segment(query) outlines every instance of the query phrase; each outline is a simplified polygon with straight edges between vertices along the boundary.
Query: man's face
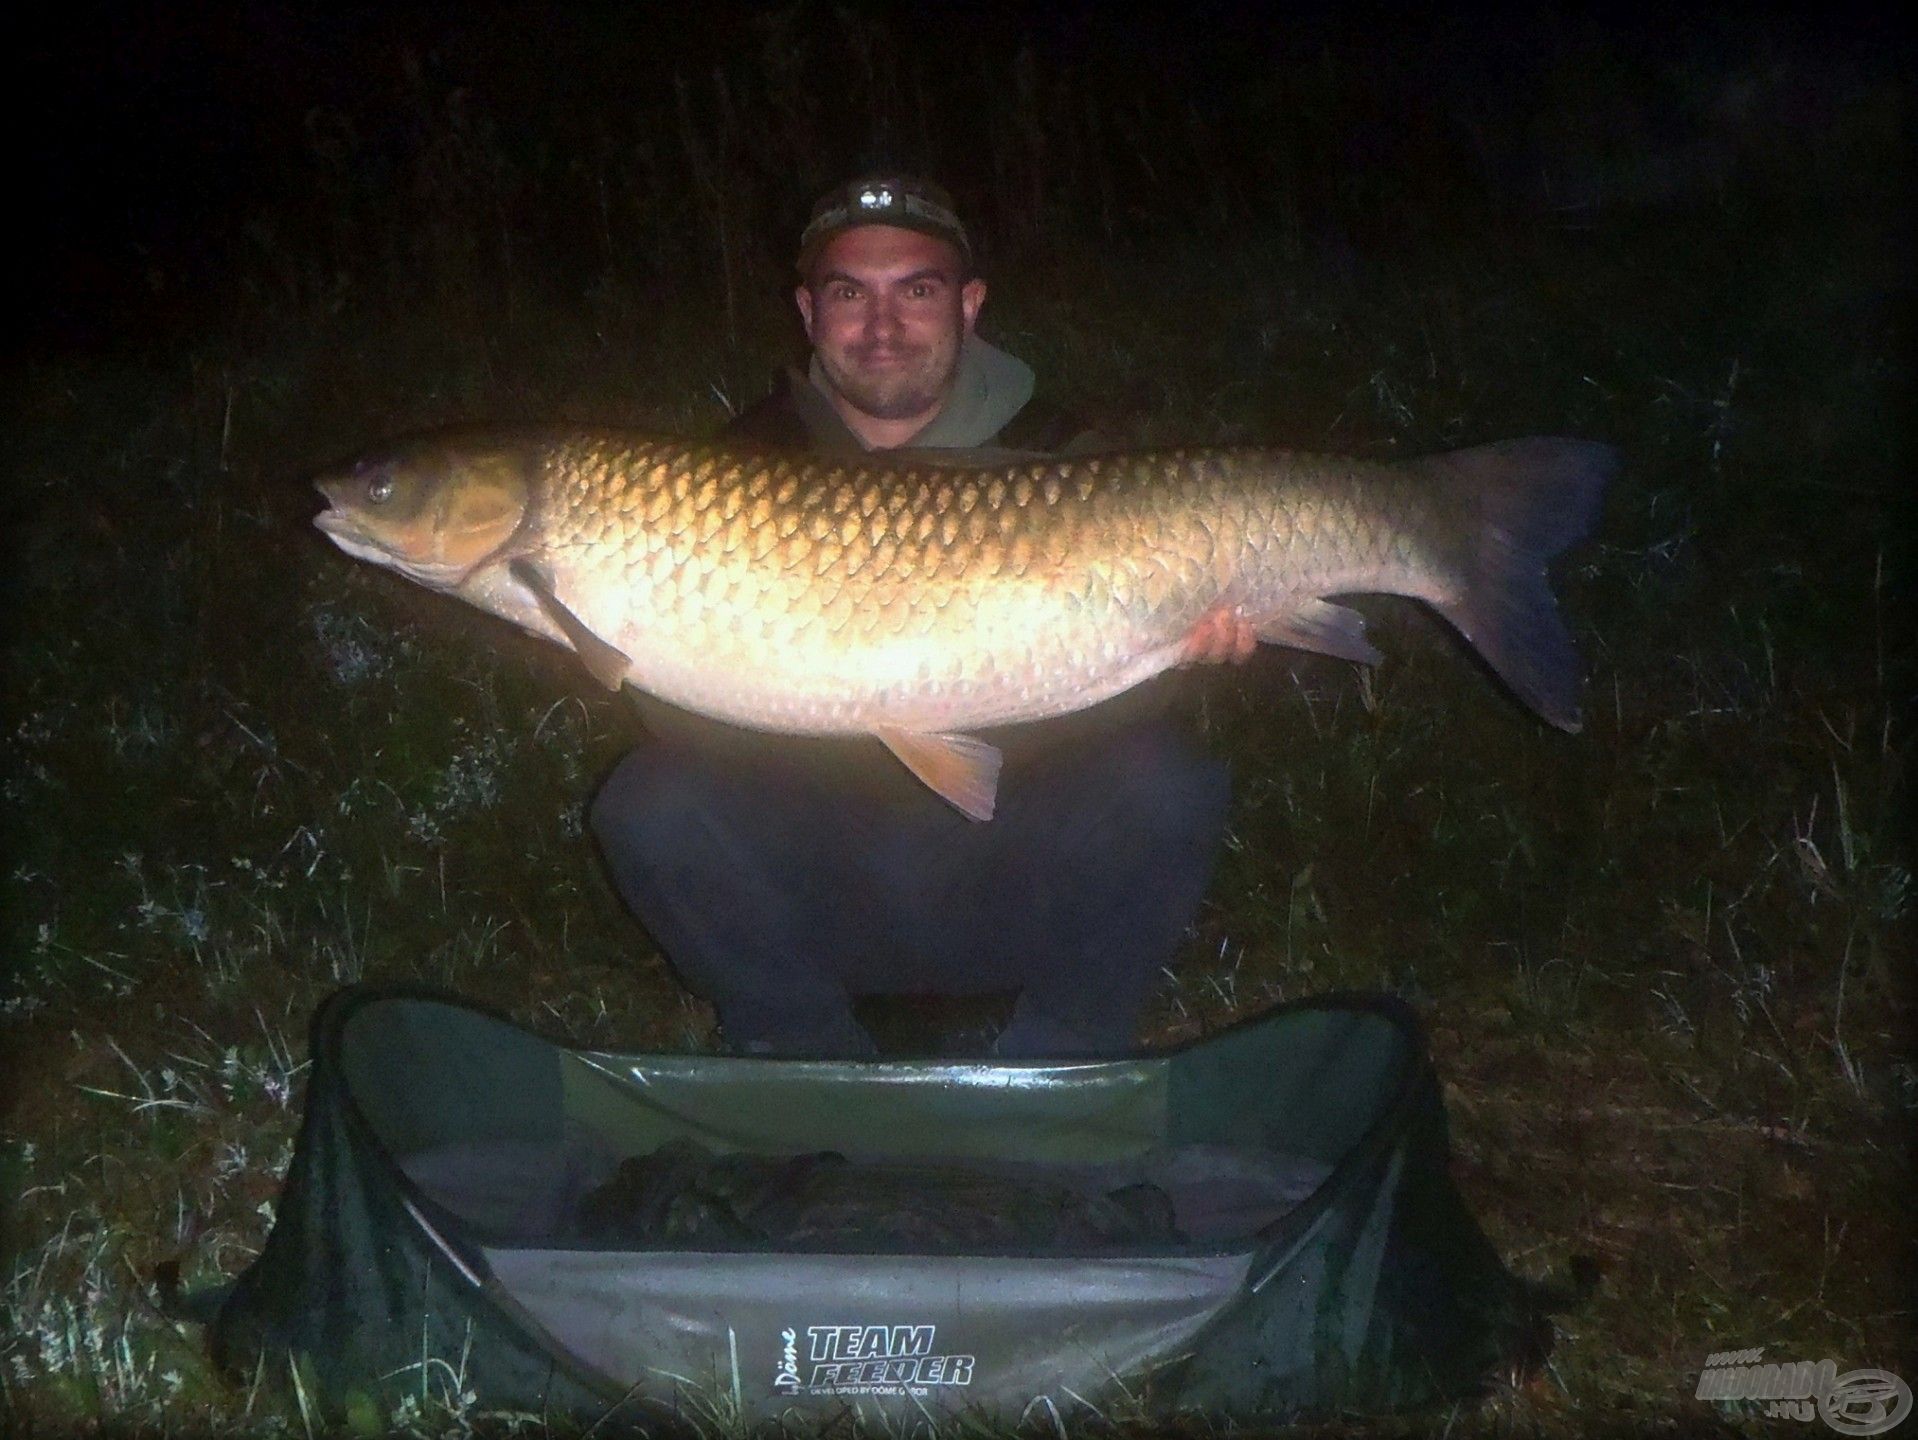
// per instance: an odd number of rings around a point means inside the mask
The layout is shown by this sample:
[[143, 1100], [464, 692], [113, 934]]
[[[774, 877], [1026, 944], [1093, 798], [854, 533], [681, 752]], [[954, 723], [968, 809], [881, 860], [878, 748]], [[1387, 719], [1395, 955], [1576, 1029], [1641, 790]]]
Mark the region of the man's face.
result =
[[955, 246], [937, 237], [893, 226], [869, 225], [840, 232], [822, 248], [796, 297], [807, 335], [831, 384], [851, 407], [876, 419], [896, 421], [930, 418], [950, 391], [963, 340], [971, 333], [986, 292], [983, 280], [962, 281], [962, 263]]

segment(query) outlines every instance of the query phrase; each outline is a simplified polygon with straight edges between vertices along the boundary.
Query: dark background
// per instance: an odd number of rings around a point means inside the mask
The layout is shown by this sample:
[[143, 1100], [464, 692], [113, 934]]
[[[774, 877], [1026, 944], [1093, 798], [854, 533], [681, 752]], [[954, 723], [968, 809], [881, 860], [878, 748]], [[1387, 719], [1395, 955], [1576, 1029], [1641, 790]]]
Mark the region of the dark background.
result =
[[868, 162], [894, 162], [935, 172], [956, 194], [995, 261], [1041, 235], [1120, 247], [1251, 231], [1280, 237], [1296, 259], [1349, 263], [1491, 224], [1569, 224], [1626, 206], [1818, 203], [1903, 187], [1903, 174], [1861, 174], [1861, 140], [1878, 144], [1899, 103], [1911, 51], [1887, 8], [1468, 7], [1421, 15], [1390, 6], [1193, 6], [1126, 16], [1097, 5], [837, 6], [801, 2], [777, 6], [66, 6], [38, 19], [15, 53], [25, 99], [16, 184], [24, 345], [96, 344], [217, 310], [240, 280], [407, 296], [484, 275], [565, 305], [608, 272], [648, 288], [781, 283], [792, 237], [817, 191]]

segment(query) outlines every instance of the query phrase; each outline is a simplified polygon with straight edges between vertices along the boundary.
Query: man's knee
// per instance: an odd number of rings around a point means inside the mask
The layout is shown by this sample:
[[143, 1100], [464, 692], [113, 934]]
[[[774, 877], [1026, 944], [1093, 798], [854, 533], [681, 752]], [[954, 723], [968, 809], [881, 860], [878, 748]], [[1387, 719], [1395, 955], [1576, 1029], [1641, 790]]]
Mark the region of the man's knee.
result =
[[1152, 728], [1129, 735], [1115, 748], [1103, 773], [1093, 778], [1094, 788], [1086, 814], [1086, 843], [1152, 863], [1180, 853], [1210, 853], [1225, 823], [1230, 801], [1230, 766], [1198, 748], [1180, 732], [1170, 728]]
[[1180, 736], [1156, 731], [1142, 738], [1130, 771], [1129, 797], [1141, 818], [1169, 834], [1196, 837], [1209, 842], [1223, 828], [1230, 801], [1230, 769], [1226, 762], [1206, 753]]
[[615, 859], [679, 851], [701, 818], [709, 817], [715, 809], [715, 787], [702, 781], [698, 771], [664, 745], [652, 742], [633, 749], [616, 766], [592, 801], [588, 815], [589, 826], [606, 855]]

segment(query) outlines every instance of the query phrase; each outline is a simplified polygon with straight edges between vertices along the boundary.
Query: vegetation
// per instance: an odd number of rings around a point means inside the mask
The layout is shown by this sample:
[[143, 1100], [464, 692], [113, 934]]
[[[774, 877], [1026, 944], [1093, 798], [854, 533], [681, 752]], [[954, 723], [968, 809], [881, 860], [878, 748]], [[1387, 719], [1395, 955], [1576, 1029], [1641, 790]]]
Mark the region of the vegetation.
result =
[[[1544, 1372], [1443, 1423], [1458, 1435], [1756, 1423], [1689, 1398], [1707, 1353], [1734, 1348], [1918, 1375], [1909, 1314], [1910, 860], [1899, 844], [1913, 650], [1899, 595], [1910, 553], [1891, 521], [1906, 471], [1909, 273], [1896, 241], [1902, 96], [1867, 60], [1774, 35], [1633, 44], [1560, 24], [1509, 37], [1442, 32], [1371, 50], [1335, 34], [1227, 34], [1178, 50], [1151, 31], [1021, 30], [990, 16], [965, 37], [799, 4], [751, 13], [748, 43], [695, 26], [665, 55], [618, 18], [557, 20], [536, 66], [503, 24], [436, 41], [366, 22], [334, 67], [352, 80], [264, 112], [249, 171], [192, 236], [114, 255], [93, 299], [71, 300], [14, 368], [4, 729], [0, 1131], [0, 1422], [14, 1432], [303, 1432], [315, 1422], [300, 1387], [216, 1376], [192, 1331], [154, 1309], [155, 1271], [177, 1261], [188, 1284], [236, 1274], [264, 1238], [298, 1121], [306, 1019], [324, 993], [356, 979], [446, 984], [578, 1041], [701, 1050], [714, 1028], [610, 890], [581, 816], [638, 722], [555, 650], [341, 556], [311, 530], [307, 473], [397, 430], [450, 418], [575, 418], [702, 433], [756, 395], [794, 349], [787, 253], [811, 195], [862, 160], [897, 155], [944, 177], [988, 239], [988, 335], [1034, 363], [1053, 395], [1135, 442], [1255, 440], [1379, 456], [1544, 431], [1612, 440], [1627, 460], [1596, 536], [1558, 583], [1593, 676], [1582, 735], [1549, 733], [1474, 671], [1436, 621], [1369, 601], [1387, 660], [1376, 674], [1283, 653], [1196, 679], [1209, 738], [1235, 765], [1236, 809], [1210, 899], [1149, 1020], [1148, 1044], [1192, 1037], [1283, 998], [1353, 986], [1407, 995], [1431, 1023], [1466, 1194], [1517, 1269], [1542, 1275], [1589, 1254], [1603, 1275]], [[426, 1435], [488, 1428], [449, 1362], [423, 1366], [420, 1404], [368, 1422]], [[1126, 1424], [1034, 1414], [1035, 1434]], [[1401, 1433], [1422, 1420], [1342, 1425], [1337, 1433]]]

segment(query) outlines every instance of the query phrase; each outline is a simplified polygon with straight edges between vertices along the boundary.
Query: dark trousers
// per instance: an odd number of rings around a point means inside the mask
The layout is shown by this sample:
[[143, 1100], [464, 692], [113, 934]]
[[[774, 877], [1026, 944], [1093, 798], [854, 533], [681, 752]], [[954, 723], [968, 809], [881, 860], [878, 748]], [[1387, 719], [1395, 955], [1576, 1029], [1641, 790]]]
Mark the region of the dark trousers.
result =
[[[622, 760], [594, 802], [590, 819], [620, 893], [693, 991], [714, 1002], [729, 1043], [749, 1053], [828, 1056], [872, 1053], [872, 1039], [854, 1020], [851, 1001], [863, 995], [1018, 993], [1018, 1002], [993, 1051], [1007, 1058], [1120, 1053], [1131, 1046], [1140, 1011], [1195, 913], [1208, 881], [1229, 798], [1227, 766], [1199, 752], [1176, 724], [1156, 719], [1055, 749], [1027, 764], [1008, 756], [994, 820], [972, 822], [911, 780], [891, 791], [844, 785], [795, 765], [711, 755], [681, 741], [652, 739]], [[873, 742], [872, 765], [898, 765]]]

